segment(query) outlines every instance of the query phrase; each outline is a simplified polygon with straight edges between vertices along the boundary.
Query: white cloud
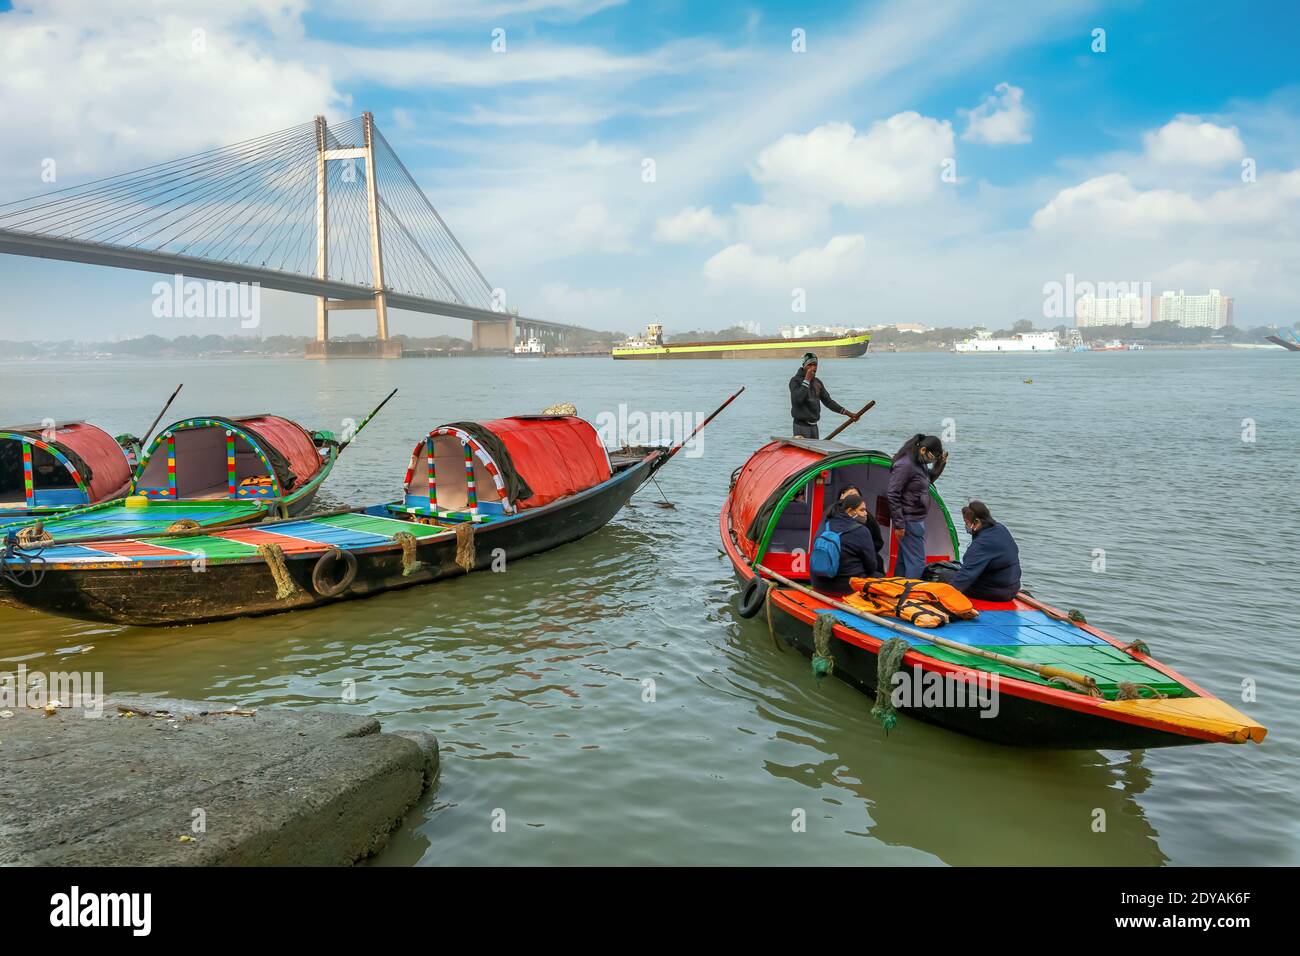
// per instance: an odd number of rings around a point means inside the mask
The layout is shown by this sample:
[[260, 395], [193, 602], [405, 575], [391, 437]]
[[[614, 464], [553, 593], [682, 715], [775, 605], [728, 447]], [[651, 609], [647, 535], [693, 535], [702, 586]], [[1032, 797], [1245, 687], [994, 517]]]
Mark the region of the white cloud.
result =
[[442, 89], [458, 87], [494, 87], [574, 81], [598, 82], [633, 81], [650, 76], [682, 74], [698, 70], [733, 66], [745, 58], [745, 53], [721, 49], [711, 43], [692, 40], [674, 41], [646, 52], [622, 55], [597, 46], [562, 45], [540, 42], [530, 38], [511, 39], [507, 33], [505, 52], [493, 53], [488, 35], [480, 48], [416, 43], [398, 46], [362, 46], [341, 42], [317, 41], [307, 44], [312, 57], [330, 64], [339, 76], [350, 80], [377, 83], [392, 89]]
[[965, 140], [992, 145], [1019, 144], [1031, 142], [1029, 130], [1032, 117], [1023, 104], [1024, 89], [1002, 82], [995, 87], [995, 93], [986, 97], [975, 109], [964, 112], [968, 120], [968, 127], [961, 137]]
[[420, 21], [443, 21], [531, 16], [550, 19], [580, 19], [604, 9], [622, 4], [625, 0], [491, 0], [472, 3], [461, 0], [368, 0], [364, 4], [351, 0], [323, 0], [320, 12], [339, 19], [398, 24], [402, 25]]
[[780, 205], [764, 203], [754, 205], [736, 204], [733, 208], [739, 237], [743, 242], [768, 247], [806, 240], [820, 230], [824, 229], [829, 220], [829, 214], [825, 205], [815, 202], [807, 202], [797, 205]]
[[599, 325], [607, 324], [616, 313], [623, 311], [624, 293], [623, 288], [575, 288], [562, 281], [544, 283], [540, 290], [536, 306], [531, 310], [535, 316], [570, 322], [590, 322]]
[[939, 187], [942, 161], [955, 155], [951, 124], [908, 111], [875, 123], [862, 135], [846, 122], [829, 122], [805, 134], [787, 134], [761, 151], [753, 175], [755, 180], [777, 191], [816, 197], [828, 202], [860, 207], [878, 204], [902, 204], [927, 197]]
[[1300, 169], [1261, 177], [1257, 183], [1234, 185], [1200, 198], [1174, 189], [1139, 189], [1122, 173], [1109, 173], [1062, 190], [1032, 216], [1032, 226], [1039, 231], [1086, 230], [1094, 234], [1136, 233], [1155, 236], [1171, 228], [1209, 225], [1220, 231], [1240, 226], [1255, 229], [1272, 227], [1290, 236], [1300, 203]]
[[328, 68], [274, 54], [257, 39], [265, 31], [291, 39], [300, 3], [198, 0], [184, 7], [149, 1], [102, 0], [95, 4], [53, 0], [48, 4], [21, 3], [0, 17], [0, 102], [4, 103], [5, 136], [0, 141], [0, 163], [8, 193], [20, 197], [42, 192], [39, 159], [55, 159], [60, 183], [129, 170], [308, 122], [317, 112], [338, 120], [350, 114], [349, 102], [334, 87]]
[[627, 248], [628, 228], [623, 222], [614, 218], [607, 206], [599, 202], [591, 202], [579, 206], [571, 211], [568, 217], [555, 228], [555, 236], [571, 250], [618, 250]]
[[710, 258], [704, 266], [704, 274], [711, 281], [728, 284], [787, 288], [804, 287], [849, 276], [862, 271], [866, 266], [865, 241], [863, 235], [843, 235], [834, 237], [824, 246], [805, 249], [788, 260], [757, 252], [747, 244], [740, 243], [729, 246]]
[[710, 206], [699, 208], [688, 206], [671, 216], [661, 218], [657, 221], [653, 237], [658, 241], [674, 243], [686, 243], [720, 239], [724, 239], [728, 231], [726, 222], [714, 213]]
[[1144, 146], [1147, 157], [1157, 164], [1213, 167], [1240, 160], [1245, 154], [1245, 148], [1236, 126], [1224, 127], [1203, 121], [1199, 116], [1181, 114], [1158, 130], [1144, 134]]

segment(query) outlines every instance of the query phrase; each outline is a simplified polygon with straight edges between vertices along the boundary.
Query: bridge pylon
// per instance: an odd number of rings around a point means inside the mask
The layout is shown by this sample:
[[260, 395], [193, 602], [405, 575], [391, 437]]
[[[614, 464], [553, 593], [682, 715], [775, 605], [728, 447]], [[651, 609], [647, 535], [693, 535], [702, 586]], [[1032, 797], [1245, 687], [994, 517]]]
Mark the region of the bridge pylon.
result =
[[[372, 299], [334, 299], [324, 296], [317, 296], [317, 338], [323, 355], [328, 353], [329, 312], [340, 310], [373, 309], [376, 315], [377, 339], [385, 344], [389, 337], [380, 225], [380, 206], [378, 192], [373, 113], [367, 112], [361, 114], [365, 145], [330, 147], [325, 116], [315, 116], [316, 138], [316, 171], [317, 279], [329, 279], [329, 209], [328, 162], [339, 160], [365, 160], [367, 211], [374, 291]], [[381, 344], [379, 353], [387, 357], [391, 352]]]

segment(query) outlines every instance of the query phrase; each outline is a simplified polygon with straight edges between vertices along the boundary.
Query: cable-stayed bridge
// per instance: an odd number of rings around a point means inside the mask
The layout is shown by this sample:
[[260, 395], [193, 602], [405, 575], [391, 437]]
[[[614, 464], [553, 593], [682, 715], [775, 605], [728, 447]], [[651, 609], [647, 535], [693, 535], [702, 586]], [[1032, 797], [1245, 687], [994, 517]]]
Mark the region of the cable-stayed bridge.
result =
[[367, 114], [331, 127], [322, 116], [299, 126], [128, 173], [0, 205], [0, 253], [72, 261], [229, 283], [247, 283], [317, 297], [317, 356], [328, 354], [329, 312], [344, 309], [374, 310], [380, 354], [388, 354], [388, 308], [471, 320], [474, 349], [509, 349], [518, 332], [558, 341], [582, 328], [523, 317], [506, 310], [503, 293], [489, 282], [453, 234]]

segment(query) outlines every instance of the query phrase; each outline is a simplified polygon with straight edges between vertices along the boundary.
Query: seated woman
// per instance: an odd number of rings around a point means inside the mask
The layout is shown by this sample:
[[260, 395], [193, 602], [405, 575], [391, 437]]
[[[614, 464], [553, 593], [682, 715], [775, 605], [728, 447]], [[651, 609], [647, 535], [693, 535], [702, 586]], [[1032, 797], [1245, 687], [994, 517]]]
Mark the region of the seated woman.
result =
[[830, 576], [821, 575], [814, 571], [811, 575], [813, 589], [829, 595], [845, 595], [851, 593], [850, 578], [880, 576], [880, 566], [878, 552], [880, 545], [880, 533], [878, 527], [874, 536], [868, 524], [874, 522], [861, 496], [850, 492], [835, 503], [819, 531], [819, 536], [827, 530], [839, 535], [839, 563], [835, 574]]
[[1021, 588], [1021, 574], [1017, 545], [1005, 526], [994, 521], [986, 505], [979, 501], [973, 500], [961, 510], [966, 528], [973, 541], [958, 569], [943, 573], [940, 578], [970, 598], [992, 601], [1007, 601], [1012, 599]]
[[[866, 517], [863, 523], [872, 535], [875, 545], [876, 553], [879, 557], [884, 545], [884, 536], [875, 517], [867, 508]], [[849, 484], [842, 489], [837, 500], [842, 501], [847, 497], [851, 495], [862, 497], [861, 493], [856, 485]], [[884, 563], [882, 559], [878, 564], [878, 570], [883, 573]], [[833, 507], [826, 513], [826, 518], [830, 517]]]

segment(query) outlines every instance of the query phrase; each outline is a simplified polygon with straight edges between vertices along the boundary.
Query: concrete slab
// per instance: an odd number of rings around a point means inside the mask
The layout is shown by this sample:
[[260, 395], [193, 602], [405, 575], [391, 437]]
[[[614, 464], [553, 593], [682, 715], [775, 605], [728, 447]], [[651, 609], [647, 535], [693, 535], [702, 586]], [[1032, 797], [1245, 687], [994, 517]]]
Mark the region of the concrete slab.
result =
[[47, 716], [41, 710], [12, 708], [0, 716], [0, 865], [347, 865], [376, 852], [438, 774], [437, 742], [431, 735], [383, 733], [377, 720], [366, 716], [262, 708], [252, 716], [218, 715], [230, 705], [154, 698], [107, 699], [102, 717], [92, 718], [71, 707]]

